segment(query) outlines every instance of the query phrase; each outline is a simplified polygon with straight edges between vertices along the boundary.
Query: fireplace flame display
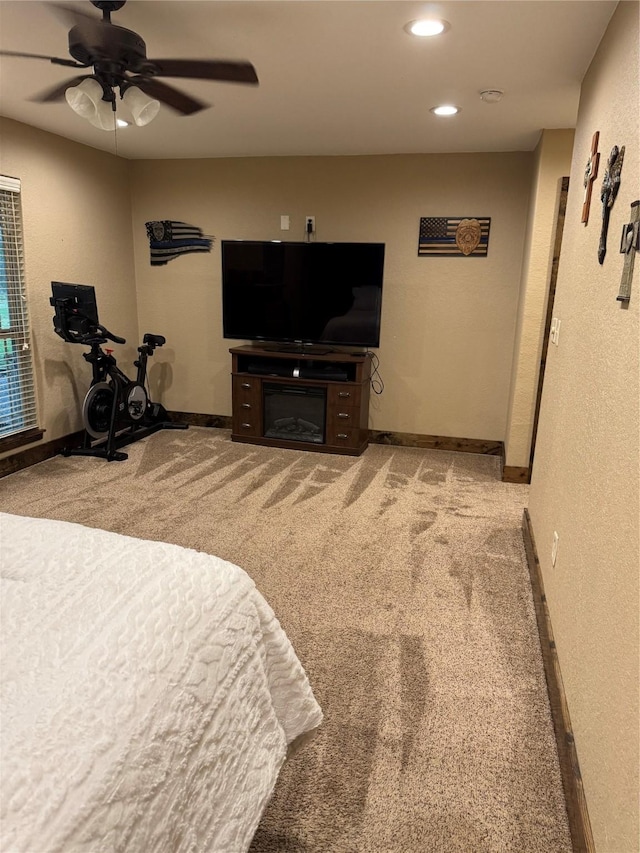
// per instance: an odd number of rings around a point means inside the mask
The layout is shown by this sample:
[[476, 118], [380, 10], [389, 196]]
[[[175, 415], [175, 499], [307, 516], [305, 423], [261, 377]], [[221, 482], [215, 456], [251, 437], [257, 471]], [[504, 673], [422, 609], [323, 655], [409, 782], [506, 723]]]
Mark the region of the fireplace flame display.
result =
[[270, 438], [317, 443], [324, 443], [324, 430], [326, 407], [326, 389], [312, 386], [295, 387], [273, 383], [265, 383], [263, 390], [264, 396], [264, 436]]

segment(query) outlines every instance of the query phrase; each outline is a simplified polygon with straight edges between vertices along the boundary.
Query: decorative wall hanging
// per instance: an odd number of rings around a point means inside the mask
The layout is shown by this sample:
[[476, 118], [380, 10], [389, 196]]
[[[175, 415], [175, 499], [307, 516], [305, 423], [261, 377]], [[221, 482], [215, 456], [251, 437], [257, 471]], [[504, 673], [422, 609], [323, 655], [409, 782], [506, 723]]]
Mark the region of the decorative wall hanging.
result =
[[614, 145], [609, 156], [601, 190], [602, 212], [602, 225], [598, 253], [598, 261], [602, 266], [606, 253], [606, 244], [610, 213], [616, 198], [621, 180], [621, 172], [625, 150], [624, 146], [620, 149]]
[[588, 221], [592, 194], [593, 183], [598, 173], [600, 154], [597, 150], [599, 138], [599, 131], [596, 131], [593, 136], [589, 157], [585, 168], [584, 183], [585, 191], [581, 221], [586, 225]]
[[150, 262], [152, 266], [163, 265], [180, 255], [196, 252], [210, 252], [215, 238], [204, 235], [199, 228], [180, 221], [164, 220], [160, 221], [150, 221], [145, 224], [150, 243]]
[[487, 256], [491, 217], [422, 217], [420, 221], [418, 251], [418, 256], [456, 257], [465, 256]]
[[631, 203], [631, 221], [623, 226], [622, 233], [620, 251], [625, 255], [623, 272], [617, 301], [626, 302], [630, 301], [632, 279], [635, 256], [636, 252], [640, 250], [640, 199]]

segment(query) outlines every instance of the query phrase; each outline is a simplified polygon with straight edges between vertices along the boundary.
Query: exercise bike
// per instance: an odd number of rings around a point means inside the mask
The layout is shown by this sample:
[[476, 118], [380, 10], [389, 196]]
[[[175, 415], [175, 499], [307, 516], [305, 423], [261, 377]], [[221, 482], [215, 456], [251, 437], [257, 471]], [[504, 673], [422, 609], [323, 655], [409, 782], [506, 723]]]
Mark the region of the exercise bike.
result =
[[102, 346], [109, 341], [118, 344], [126, 343], [125, 339], [112, 333], [98, 321], [94, 287], [52, 282], [53, 295], [49, 301], [55, 310], [53, 322], [55, 332], [67, 342], [87, 345], [91, 349], [82, 356], [92, 367], [92, 382], [83, 402], [82, 415], [85, 432], [83, 446], [78, 448], [64, 448], [61, 454], [65, 456], [80, 455], [102, 457], [108, 461], [121, 461], [128, 458], [127, 454], [117, 449], [162, 429], [187, 429], [188, 425], [172, 423], [165, 408], [161, 404], [152, 402], [147, 392], [147, 362], [156, 349], [167, 343], [164, 336], [145, 333], [134, 364], [137, 369], [135, 381], [128, 378], [118, 366], [112, 350]]

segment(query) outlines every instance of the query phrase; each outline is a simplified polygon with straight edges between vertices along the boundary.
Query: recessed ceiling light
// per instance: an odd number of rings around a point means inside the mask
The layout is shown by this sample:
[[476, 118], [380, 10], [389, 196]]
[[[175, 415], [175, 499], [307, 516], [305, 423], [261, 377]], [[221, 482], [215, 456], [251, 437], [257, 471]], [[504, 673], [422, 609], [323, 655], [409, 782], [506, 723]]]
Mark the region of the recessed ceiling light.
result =
[[122, 128], [130, 126], [130, 122], [126, 121], [122, 119], [118, 118], [116, 121], [117, 127]]
[[428, 37], [438, 35], [446, 31], [450, 26], [449, 22], [439, 19], [423, 19], [409, 22], [405, 25], [404, 29], [410, 34], [420, 37]]
[[456, 114], [460, 112], [460, 108], [456, 106], [452, 105], [441, 105], [439, 106], [433, 107], [429, 110], [436, 115], [441, 116], [451, 116]]

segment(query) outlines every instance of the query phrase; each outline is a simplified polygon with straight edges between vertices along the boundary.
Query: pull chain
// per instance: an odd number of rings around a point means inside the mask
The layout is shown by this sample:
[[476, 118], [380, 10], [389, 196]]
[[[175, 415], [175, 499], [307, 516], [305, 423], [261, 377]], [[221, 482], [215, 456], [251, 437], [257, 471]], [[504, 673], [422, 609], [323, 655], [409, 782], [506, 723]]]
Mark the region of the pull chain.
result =
[[[118, 157], [118, 136], [117, 129], [118, 131], [117, 117], [117, 113], [115, 109], [113, 110], [114, 126], [114, 140], [115, 156]], [[114, 104], [115, 107], [115, 101]]]

